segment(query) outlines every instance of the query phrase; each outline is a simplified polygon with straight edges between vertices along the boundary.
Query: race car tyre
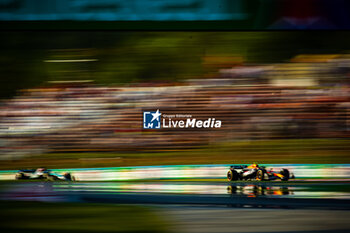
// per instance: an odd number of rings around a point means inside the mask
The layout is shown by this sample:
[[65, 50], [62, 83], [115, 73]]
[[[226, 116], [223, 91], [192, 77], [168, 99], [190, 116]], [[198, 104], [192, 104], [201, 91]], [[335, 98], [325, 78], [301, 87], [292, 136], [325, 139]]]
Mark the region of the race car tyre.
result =
[[70, 174], [72, 173], [64, 173], [64, 175], [65, 179], [69, 181], [73, 181], [74, 179], [74, 177]]
[[283, 181], [288, 181], [290, 177], [290, 175], [289, 170], [285, 169], [281, 169], [280, 174], [284, 175], [282, 176], [284, 177], [280, 179]]
[[265, 176], [265, 171], [263, 170], [259, 170], [257, 171], [256, 180], [263, 181]]
[[17, 173], [15, 177], [15, 179], [19, 180], [20, 179], [25, 179], [25, 175], [22, 173]]
[[229, 181], [235, 181], [239, 179], [239, 175], [237, 171], [235, 170], [229, 170], [227, 174], [227, 177]]

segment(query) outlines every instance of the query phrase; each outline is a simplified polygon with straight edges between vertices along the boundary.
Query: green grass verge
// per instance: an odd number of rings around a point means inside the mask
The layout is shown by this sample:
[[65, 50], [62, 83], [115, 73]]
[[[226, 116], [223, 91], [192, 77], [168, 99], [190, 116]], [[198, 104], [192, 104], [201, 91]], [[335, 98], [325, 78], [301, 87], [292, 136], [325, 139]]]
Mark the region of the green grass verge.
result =
[[32, 232], [39, 233], [43, 232], [58, 233], [82, 232], [87, 233], [121, 232], [167, 232], [167, 225], [163, 219], [148, 208], [140, 206], [128, 205], [115, 205], [67, 203], [51, 203], [29, 202], [10, 202], [0, 201], [1, 212], [0, 212], [2, 232], [22, 232], [30, 233]]
[[261, 163], [316, 163], [320, 164], [333, 163], [350, 163], [350, 139], [290, 139], [286, 140], [243, 141], [237, 142], [228, 142], [206, 146], [197, 149], [173, 151], [143, 152], [135, 152], [131, 153], [121, 152], [114, 152], [50, 153], [34, 156], [20, 160], [8, 161], [3, 161], [0, 165], [0, 169], [15, 169], [29, 167], [45, 166], [50, 168], [89, 167], [137, 166], [148, 165], [189, 164], [211, 164], [250, 163], [254, 162]]

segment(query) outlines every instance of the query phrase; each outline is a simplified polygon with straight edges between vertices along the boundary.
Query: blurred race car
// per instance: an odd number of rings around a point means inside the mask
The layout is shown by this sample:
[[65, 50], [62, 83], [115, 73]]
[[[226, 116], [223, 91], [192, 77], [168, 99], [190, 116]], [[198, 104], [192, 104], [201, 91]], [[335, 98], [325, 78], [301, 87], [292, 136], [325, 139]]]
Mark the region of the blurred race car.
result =
[[52, 171], [45, 168], [39, 168], [35, 169], [28, 169], [20, 170], [16, 173], [15, 177], [17, 180], [30, 179], [39, 179], [53, 181], [57, 180], [74, 181], [74, 177], [69, 173], [68, 172], [60, 174], [54, 173]]
[[246, 165], [234, 165], [230, 167], [230, 169], [227, 174], [227, 177], [229, 181], [243, 180], [253, 180], [253, 179], [261, 181], [266, 180], [276, 180], [278, 179], [283, 181], [287, 181], [294, 178], [294, 174], [290, 173], [288, 169], [282, 169], [278, 172], [273, 171], [273, 169], [267, 170], [264, 166], [260, 166], [257, 164], [252, 164], [248, 166]]

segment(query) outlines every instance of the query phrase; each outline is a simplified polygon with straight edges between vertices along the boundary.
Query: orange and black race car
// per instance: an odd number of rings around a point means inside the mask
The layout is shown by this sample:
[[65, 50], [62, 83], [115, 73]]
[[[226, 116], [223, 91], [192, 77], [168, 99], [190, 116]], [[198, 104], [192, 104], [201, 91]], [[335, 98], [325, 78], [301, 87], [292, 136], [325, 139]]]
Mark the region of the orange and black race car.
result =
[[230, 166], [230, 169], [227, 174], [227, 177], [229, 181], [245, 180], [257, 180], [261, 181], [268, 180], [278, 180], [287, 181], [291, 179], [295, 178], [293, 174], [288, 171], [290, 170], [283, 168], [277, 172], [272, 169], [268, 170], [263, 166], [259, 166], [258, 164], [252, 164], [250, 165], [236, 165]]

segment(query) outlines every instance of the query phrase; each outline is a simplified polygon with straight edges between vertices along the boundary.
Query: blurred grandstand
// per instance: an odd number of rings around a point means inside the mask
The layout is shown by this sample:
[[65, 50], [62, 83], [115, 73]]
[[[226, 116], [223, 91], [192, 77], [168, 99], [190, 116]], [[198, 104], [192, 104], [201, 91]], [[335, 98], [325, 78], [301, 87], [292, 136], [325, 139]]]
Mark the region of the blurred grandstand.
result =
[[[349, 131], [350, 92], [348, 79], [350, 59], [348, 55], [300, 55], [293, 58], [290, 62], [281, 64], [238, 64], [231, 68], [221, 68], [214, 77], [188, 80], [174, 83], [136, 83], [126, 86], [100, 86], [90, 80], [51, 82], [37, 88], [21, 90], [18, 95], [11, 99], [2, 101], [0, 115], [0, 152], [2, 160], [18, 159], [29, 155], [52, 152], [133, 151], [181, 151], [219, 142], [247, 140], [303, 138], [346, 138], [350, 136]], [[168, 114], [189, 114], [198, 119], [216, 118], [222, 121], [222, 128], [204, 128], [142, 130], [142, 111], [159, 109]]]

